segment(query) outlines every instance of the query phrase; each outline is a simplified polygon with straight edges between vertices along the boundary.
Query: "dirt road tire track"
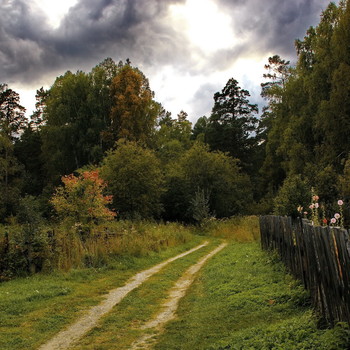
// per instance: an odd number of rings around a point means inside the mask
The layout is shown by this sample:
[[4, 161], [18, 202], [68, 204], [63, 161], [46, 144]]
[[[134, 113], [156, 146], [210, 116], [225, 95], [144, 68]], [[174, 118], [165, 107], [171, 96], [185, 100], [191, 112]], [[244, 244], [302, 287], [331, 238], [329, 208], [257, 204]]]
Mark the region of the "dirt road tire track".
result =
[[207, 241], [202, 244], [191, 249], [183, 253], [169, 259], [149, 269], [140, 272], [128, 280], [124, 286], [111, 290], [106, 296], [105, 300], [90, 309], [87, 313], [66, 329], [60, 332], [49, 341], [41, 346], [38, 350], [62, 350], [67, 349], [70, 347], [80, 339], [89, 331], [96, 326], [101, 317], [110, 311], [116, 305], [121, 302], [126, 295], [146, 281], [146, 280], [159, 271], [168, 264], [174, 261], [202, 248], [208, 244]]
[[146, 334], [132, 344], [130, 350], [144, 349], [142, 350], [150, 349], [156, 340], [153, 338], [163, 332], [165, 324], [176, 317], [176, 312], [180, 299], [184, 297], [188, 288], [190, 287], [196, 277], [197, 273], [208, 260], [228, 245], [226, 243], [222, 243], [221, 245], [202, 258], [196, 263], [188, 268], [185, 272], [170, 290], [168, 298], [161, 307], [161, 311], [151, 320], [140, 328], [145, 330], [152, 329], [154, 334], [150, 333]]

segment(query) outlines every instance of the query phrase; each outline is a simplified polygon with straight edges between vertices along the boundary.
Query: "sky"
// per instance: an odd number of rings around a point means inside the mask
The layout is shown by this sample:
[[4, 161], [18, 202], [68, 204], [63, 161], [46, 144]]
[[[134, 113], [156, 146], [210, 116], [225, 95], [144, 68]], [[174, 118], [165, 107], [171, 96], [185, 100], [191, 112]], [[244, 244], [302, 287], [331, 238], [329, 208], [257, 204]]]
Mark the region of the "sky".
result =
[[31, 115], [35, 102], [35, 91], [41, 87], [49, 88], [57, 77], [69, 70], [73, 72], [80, 70], [87, 72], [109, 56], [116, 62], [129, 58], [132, 64], [142, 70], [150, 82], [150, 87], [155, 93], [155, 99], [175, 116], [182, 110], [188, 113], [190, 121], [194, 122], [203, 115], [209, 116], [212, 108], [214, 93], [222, 90], [230, 78], [236, 78], [240, 87], [251, 92], [250, 102], [264, 105], [260, 95], [260, 84], [263, 80], [264, 66], [270, 56], [277, 54], [293, 63], [297, 60], [294, 45], [295, 39], [304, 37], [308, 27], [319, 24], [321, 12], [328, 6], [329, 0], [40, 0], [0, 0], [0, 83], [6, 83], [21, 96], [21, 104], [27, 108], [27, 116]]

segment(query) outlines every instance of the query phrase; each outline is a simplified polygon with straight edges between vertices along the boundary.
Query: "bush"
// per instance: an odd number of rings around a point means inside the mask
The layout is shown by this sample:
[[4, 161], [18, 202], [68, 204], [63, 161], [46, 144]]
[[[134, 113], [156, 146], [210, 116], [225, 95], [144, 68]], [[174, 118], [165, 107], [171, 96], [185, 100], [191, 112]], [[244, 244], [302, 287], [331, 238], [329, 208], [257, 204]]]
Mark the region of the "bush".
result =
[[137, 219], [141, 219], [159, 217], [162, 211], [161, 197], [164, 191], [164, 182], [160, 164], [153, 151], [144, 148], [134, 142], [119, 141], [115, 150], [109, 152], [103, 162], [101, 169], [101, 177], [108, 183], [108, 187], [113, 196], [113, 205], [122, 218]]
[[92, 223], [95, 224], [108, 220], [112, 220], [116, 214], [106, 207], [112, 200], [112, 196], [104, 196], [103, 192], [107, 185], [99, 176], [99, 173], [96, 169], [91, 171], [85, 171], [80, 175], [78, 177], [72, 174], [62, 177], [63, 186], [58, 187], [51, 201], [57, 213], [61, 219], [71, 219], [73, 223], [87, 225]]
[[166, 218], [172, 220], [179, 220], [193, 221], [193, 201], [196, 200], [196, 192], [202, 191], [206, 194], [209, 204], [209, 211], [219, 218], [245, 213], [252, 202], [252, 191], [249, 177], [241, 172], [238, 165], [238, 161], [221, 152], [210, 152], [207, 145], [197, 142], [190, 150], [186, 151], [180, 159], [169, 164], [166, 170], [167, 191], [164, 196], [164, 203], [166, 210]]
[[274, 200], [274, 214], [278, 215], [282, 215], [293, 216], [295, 217], [299, 215], [298, 210], [298, 206], [302, 206], [303, 208], [307, 208], [309, 204], [311, 196], [310, 187], [306, 181], [302, 179], [300, 175], [295, 175], [287, 177]]

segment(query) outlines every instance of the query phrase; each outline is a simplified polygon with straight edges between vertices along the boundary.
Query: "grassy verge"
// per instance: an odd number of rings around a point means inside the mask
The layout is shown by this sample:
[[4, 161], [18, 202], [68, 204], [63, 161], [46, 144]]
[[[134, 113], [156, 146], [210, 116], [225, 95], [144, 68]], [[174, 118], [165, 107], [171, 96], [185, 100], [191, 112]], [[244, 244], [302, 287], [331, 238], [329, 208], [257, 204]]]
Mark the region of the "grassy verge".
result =
[[0, 282], [9, 280], [18, 277], [24, 277], [33, 272], [50, 272], [58, 270], [68, 271], [73, 268], [92, 267], [96, 268], [107, 265], [117, 257], [129, 255], [139, 257], [151, 252], [155, 252], [184, 243], [191, 239], [193, 229], [176, 223], [159, 224], [152, 222], [113, 221], [98, 225], [83, 226], [65, 222], [60, 225], [48, 227], [44, 226], [16, 225], [0, 227]]
[[[111, 289], [123, 285], [127, 279], [136, 273], [170, 257], [178, 254], [198, 244], [203, 241], [203, 237], [191, 235], [190, 230], [180, 227], [177, 231], [175, 225], [166, 225], [161, 235], [161, 228], [153, 224], [153, 230], [149, 229], [140, 230], [134, 234], [134, 247], [132, 247], [133, 237], [129, 235], [129, 242], [123, 246], [131, 246], [119, 254], [109, 255], [108, 261], [99, 268], [86, 268], [71, 270], [65, 273], [57, 271], [51, 274], [38, 274], [30, 277], [17, 279], [0, 284], [0, 350], [15, 349], [35, 349], [42, 343], [50, 338], [66, 325], [70, 323], [85, 311], [90, 306], [97, 304], [105, 293]], [[147, 240], [147, 235], [153, 244], [146, 245], [139, 249], [141, 242]], [[162, 244], [155, 245], [160, 240]]]
[[182, 301], [178, 312], [179, 318], [167, 326], [165, 333], [161, 336], [155, 349], [170, 350], [233, 349], [237, 350], [274, 349], [294, 350], [299, 349], [318, 349], [331, 350], [348, 348], [348, 328], [344, 326], [339, 326], [332, 330], [318, 330], [316, 326], [317, 321], [310, 309], [308, 295], [298, 283], [285, 273], [283, 265], [262, 251], [257, 243], [241, 243], [233, 242], [224, 251], [213, 257], [203, 269], [187, 295]]

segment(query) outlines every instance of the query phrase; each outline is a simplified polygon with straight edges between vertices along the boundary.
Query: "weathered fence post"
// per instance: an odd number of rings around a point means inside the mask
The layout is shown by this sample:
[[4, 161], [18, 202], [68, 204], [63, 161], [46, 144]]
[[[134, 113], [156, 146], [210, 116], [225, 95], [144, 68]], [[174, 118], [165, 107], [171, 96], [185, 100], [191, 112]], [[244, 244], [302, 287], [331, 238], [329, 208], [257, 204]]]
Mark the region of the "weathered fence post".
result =
[[349, 232], [344, 229], [329, 227], [316, 227], [306, 220], [275, 216], [260, 216], [261, 245], [264, 250], [277, 250], [282, 260], [292, 274], [303, 282], [305, 288], [310, 291], [311, 299], [313, 305], [325, 323], [332, 326], [339, 321], [350, 322], [350, 243]]

